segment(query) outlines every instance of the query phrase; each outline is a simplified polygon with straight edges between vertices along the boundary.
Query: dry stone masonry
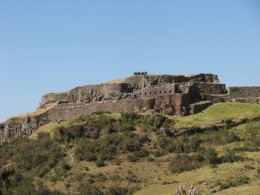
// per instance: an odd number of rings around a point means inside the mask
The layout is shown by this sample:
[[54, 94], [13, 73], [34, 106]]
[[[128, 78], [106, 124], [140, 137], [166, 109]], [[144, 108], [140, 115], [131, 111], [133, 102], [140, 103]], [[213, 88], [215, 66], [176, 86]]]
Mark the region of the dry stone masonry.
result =
[[18, 136], [28, 136], [41, 126], [50, 122], [58, 122], [75, 119], [82, 115], [97, 111], [124, 112], [139, 112], [152, 111], [164, 114], [173, 115], [184, 116], [200, 112], [204, 109], [216, 102], [232, 101], [256, 103], [259, 103], [260, 91], [260, 87], [231, 87], [227, 90], [225, 84], [220, 83], [217, 75], [211, 74], [181, 75], [150, 75], [145, 72], [135, 72], [133, 76], [123, 79], [113, 81], [106, 83], [94, 85], [89, 85], [77, 87], [69, 91], [60, 93], [50, 93], [43, 96], [39, 107], [36, 112], [15, 117], [9, 119], [4, 123], [0, 125], [0, 143], [7, 140], [12, 140]]

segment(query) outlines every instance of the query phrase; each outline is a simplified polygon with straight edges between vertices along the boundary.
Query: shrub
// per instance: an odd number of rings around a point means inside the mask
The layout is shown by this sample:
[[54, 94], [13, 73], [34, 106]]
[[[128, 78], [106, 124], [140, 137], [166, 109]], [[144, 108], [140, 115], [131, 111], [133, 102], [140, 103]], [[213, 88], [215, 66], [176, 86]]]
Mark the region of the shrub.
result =
[[151, 142], [151, 141], [148, 136], [147, 134], [142, 134], [144, 135], [141, 135], [139, 139], [141, 143]]
[[170, 120], [166, 117], [162, 115], [158, 114], [151, 114], [153, 115], [148, 115], [144, 117], [142, 121], [143, 121], [143, 123], [151, 127], [154, 127], [156, 131], [157, 130], [161, 127], [163, 127], [167, 129], [168, 125], [173, 121]]
[[83, 140], [79, 142], [75, 150], [75, 154], [78, 159], [80, 160], [93, 161], [97, 160], [97, 153], [99, 153], [100, 147], [96, 142], [92, 142], [88, 140]]
[[205, 156], [209, 163], [213, 165], [215, 165], [219, 163], [219, 160], [217, 151], [213, 148], [208, 148], [206, 151], [206, 152]]
[[128, 123], [133, 124], [139, 117], [140, 116], [136, 113], [132, 112], [123, 112], [122, 111], [121, 116], [122, 123]]
[[61, 166], [62, 170], [67, 171], [68, 171], [72, 168], [71, 167], [67, 162], [63, 161], [61, 164]]
[[169, 152], [182, 153], [187, 153], [199, 151], [203, 150], [203, 148], [201, 145], [202, 141], [200, 137], [198, 136], [179, 136], [181, 137], [169, 138], [161, 137], [159, 140], [159, 144], [161, 148]]
[[219, 188], [221, 189], [219, 190], [224, 190], [229, 188], [232, 187], [241, 186], [239, 185], [248, 184], [250, 179], [250, 178], [245, 176], [238, 176], [234, 178], [231, 178], [222, 182], [221, 183]]
[[125, 137], [124, 141], [122, 143], [122, 149], [125, 151], [133, 152], [139, 150], [140, 150], [140, 149], [142, 145], [140, 141], [137, 136], [132, 136], [134, 137]]
[[44, 176], [51, 168], [55, 167], [58, 162], [64, 157], [63, 153], [60, 147], [48, 136], [38, 136], [41, 137], [36, 140], [31, 140], [23, 144], [18, 150], [16, 157], [16, 161], [19, 162], [20, 168], [26, 170], [32, 170], [32, 168], [34, 172], [38, 172], [40, 177]]
[[102, 158], [98, 158], [96, 162], [97, 167], [104, 167], [105, 166], [104, 159]]
[[258, 151], [258, 146], [257, 146], [251, 142], [250, 141], [247, 141], [243, 142], [243, 144], [239, 146], [237, 146], [232, 150], [237, 151], [249, 151], [251, 152]]
[[183, 155], [178, 155], [171, 160], [169, 164], [169, 170], [175, 173], [179, 173], [184, 171], [188, 171], [201, 167], [204, 163], [204, 157], [201, 155], [193, 155], [181, 154]]
[[239, 137], [233, 132], [227, 129], [222, 129], [222, 130], [206, 133], [203, 137], [203, 141], [212, 144], [216, 144], [218, 145], [230, 143], [238, 141], [240, 141]]
[[139, 160], [140, 159], [136, 156], [132, 154], [130, 154], [130, 156], [129, 154], [127, 158], [129, 162], [135, 162]]
[[224, 163], [222, 162], [227, 162], [232, 163], [238, 161], [243, 160], [245, 159], [241, 156], [236, 155], [235, 150], [227, 149], [226, 148], [225, 153], [221, 158], [221, 162]]
[[132, 154], [128, 155], [128, 161], [131, 162], [135, 162], [139, 160], [141, 158], [143, 158], [149, 156], [149, 152], [146, 150], [139, 150], [141, 151], [137, 151]]
[[259, 134], [260, 130], [259, 128], [252, 128], [254, 129], [250, 129], [250, 138], [249, 139], [253, 144], [254, 145], [258, 147], [260, 147], [260, 132]]
[[159, 150], [157, 150], [154, 152], [154, 156], [157, 157], [161, 157], [163, 154], [163, 152]]
[[[78, 119], [69, 123], [68, 127], [60, 126], [56, 127], [54, 131], [54, 139], [60, 142], [69, 142], [76, 139], [85, 138], [90, 138], [97, 139], [102, 133], [107, 134], [111, 133], [116, 131], [116, 128], [119, 128], [118, 121], [115, 119], [109, 116], [103, 115], [88, 115], [83, 117], [85, 118], [83, 119]], [[129, 126], [128, 126], [128, 128], [133, 128]]]
[[134, 125], [132, 124], [126, 123], [122, 123], [120, 127], [120, 131], [134, 131], [135, 129]]
[[133, 193], [139, 189], [136, 187], [124, 187], [117, 185], [109, 187], [106, 194], [113, 195], [126, 195], [135, 194]]
[[135, 152], [134, 151], [134, 155], [138, 157], [139, 158], [143, 158], [149, 156], [149, 152], [146, 150], [140, 150]]
[[57, 126], [54, 130], [54, 136], [53, 134], [54, 140], [61, 142], [68, 141], [69, 141], [69, 139], [67, 135], [67, 131], [68, 131], [66, 127], [62, 126]]
[[107, 111], [95, 111], [97, 112], [92, 112], [91, 115], [100, 115], [109, 114], [113, 114], [111, 112]]
[[89, 184], [88, 184], [84, 186], [81, 186], [79, 190], [79, 191], [81, 195], [95, 195], [93, 194], [98, 195], [104, 195], [104, 193], [97, 187], [93, 185]]
[[49, 137], [51, 135], [47, 132], [41, 132], [37, 133], [37, 138], [40, 139], [45, 137]]

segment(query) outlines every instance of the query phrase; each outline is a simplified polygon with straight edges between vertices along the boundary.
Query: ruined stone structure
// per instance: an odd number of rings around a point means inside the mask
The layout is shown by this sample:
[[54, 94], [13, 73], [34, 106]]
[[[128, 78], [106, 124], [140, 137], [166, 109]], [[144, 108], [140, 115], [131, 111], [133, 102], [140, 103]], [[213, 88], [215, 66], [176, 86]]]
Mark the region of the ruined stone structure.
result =
[[[150, 75], [145, 72], [136, 72], [134, 76], [101, 84], [93, 85], [89, 85], [77, 87], [69, 91], [60, 93], [50, 93], [43, 96], [39, 108], [33, 113], [18, 116], [7, 120], [4, 124], [0, 124], [0, 142], [4, 140], [11, 140], [18, 136], [27, 136], [31, 134], [41, 126], [50, 122], [59, 122], [65, 120], [70, 120], [75, 119], [82, 115], [98, 111], [123, 112], [141, 112], [152, 111], [164, 114], [184, 116], [197, 113], [201, 111], [216, 102], [232, 101], [248, 102], [257, 103], [259, 99], [257, 99], [260, 95], [260, 87], [230, 87], [228, 91], [224, 85], [219, 82], [217, 75], [211, 74], [183, 75]], [[250, 95], [251, 100], [247, 100]]]

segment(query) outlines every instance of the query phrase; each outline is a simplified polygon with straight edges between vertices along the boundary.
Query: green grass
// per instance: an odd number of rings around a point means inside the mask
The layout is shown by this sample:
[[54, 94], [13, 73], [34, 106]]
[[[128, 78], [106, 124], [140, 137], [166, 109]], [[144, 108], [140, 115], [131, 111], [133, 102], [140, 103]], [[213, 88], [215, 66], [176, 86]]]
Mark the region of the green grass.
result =
[[236, 103], [232, 103], [228, 102], [230, 103], [218, 103], [211, 106], [205, 110], [200, 113], [197, 114], [184, 117], [174, 116], [168, 116], [169, 118], [174, 120], [175, 121], [174, 128], [191, 127], [197, 127], [209, 125], [223, 122], [224, 121], [232, 119], [235, 120], [244, 119], [246, 118], [251, 119], [256, 117], [260, 117], [260, 104], [255, 105], [257, 104]]

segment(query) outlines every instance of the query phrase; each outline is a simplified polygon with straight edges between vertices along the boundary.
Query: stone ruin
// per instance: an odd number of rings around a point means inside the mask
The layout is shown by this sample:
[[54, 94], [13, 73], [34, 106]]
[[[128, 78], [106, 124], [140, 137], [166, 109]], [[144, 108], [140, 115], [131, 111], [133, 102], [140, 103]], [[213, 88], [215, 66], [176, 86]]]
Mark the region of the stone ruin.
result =
[[144, 112], [151, 111], [163, 114], [184, 116], [200, 112], [214, 103], [219, 102], [232, 101], [256, 103], [260, 103], [260, 87], [231, 87], [227, 89], [225, 85], [220, 83], [217, 75], [211, 74], [181, 75], [150, 75], [145, 72], [136, 72], [133, 76], [123, 79], [101, 84], [81, 86], [66, 92], [56, 93], [50, 93], [43, 96], [39, 108], [33, 113], [26, 114], [11, 118], [2, 124], [0, 124], [0, 143], [6, 140], [11, 140], [18, 136], [29, 136], [41, 126], [51, 122], [58, 122], [75, 119], [82, 115], [98, 111], [106, 111], [118, 113], [123, 112]]

